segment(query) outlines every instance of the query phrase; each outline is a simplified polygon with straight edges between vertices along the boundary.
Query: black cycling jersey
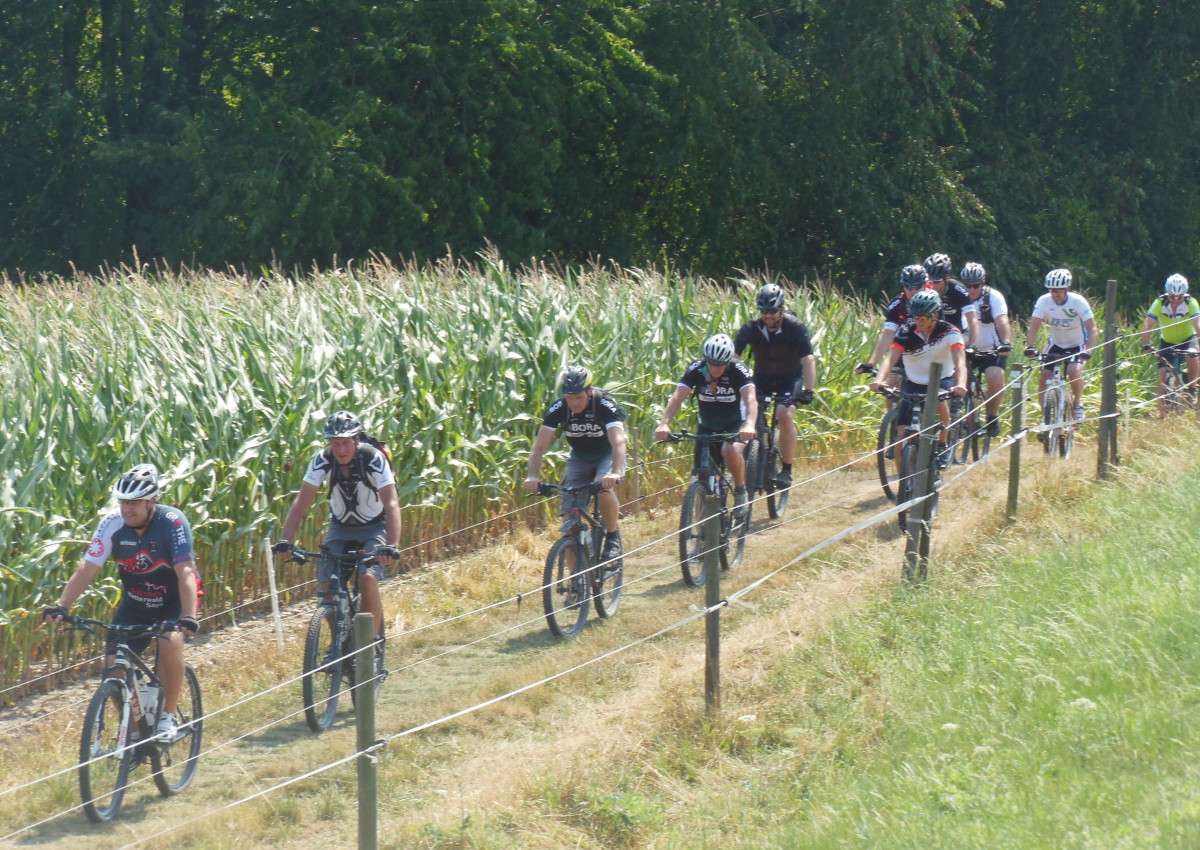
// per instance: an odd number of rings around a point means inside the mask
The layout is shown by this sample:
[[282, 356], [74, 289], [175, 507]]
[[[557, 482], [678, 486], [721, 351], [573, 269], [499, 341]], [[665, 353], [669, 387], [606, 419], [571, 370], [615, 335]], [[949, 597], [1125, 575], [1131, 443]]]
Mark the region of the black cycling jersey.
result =
[[542, 425], [553, 429], [562, 428], [574, 455], [587, 462], [595, 462], [611, 454], [612, 446], [608, 436], [608, 427], [621, 427], [626, 418], [626, 412], [606, 391], [592, 386], [589, 390], [589, 402], [582, 413], [576, 414], [570, 410], [565, 398], [560, 398], [548, 408]]
[[753, 383], [749, 368], [739, 361], [734, 361], [727, 366], [720, 378], [713, 382], [705, 361], [701, 359], [693, 362], [680, 380], [680, 385], [691, 389], [696, 397], [700, 424], [715, 433], [736, 431], [745, 419], [746, 412], [743, 408], [741, 392], [744, 387]]
[[793, 314], [785, 312], [779, 329], [773, 333], [768, 331], [761, 317], [747, 322], [738, 332], [734, 341], [735, 352], [739, 357], [748, 346], [753, 355], [754, 363], [753, 376], [757, 379], [780, 381], [793, 380], [801, 374], [801, 358], [814, 354], [806, 326]]
[[955, 279], [951, 278], [946, 281], [946, 288], [942, 298], [943, 309], [941, 317], [959, 329], [965, 331], [967, 326], [963, 312], [974, 303], [966, 289]]

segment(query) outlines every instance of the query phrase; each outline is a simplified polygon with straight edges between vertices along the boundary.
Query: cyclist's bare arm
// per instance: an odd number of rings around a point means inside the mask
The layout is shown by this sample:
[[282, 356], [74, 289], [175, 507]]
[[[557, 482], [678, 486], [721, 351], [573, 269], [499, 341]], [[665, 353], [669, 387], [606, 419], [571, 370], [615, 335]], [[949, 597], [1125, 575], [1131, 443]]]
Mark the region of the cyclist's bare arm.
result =
[[527, 477], [524, 484], [526, 491], [531, 494], [537, 494], [540, 481], [540, 471], [545, 453], [556, 435], [556, 430], [543, 424], [539, 429], [529, 455], [527, 470]]
[[175, 571], [179, 584], [180, 606], [180, 617], [195, 618], [198, 607], [197, 580], [197, 570], [193, 559], [189, 559], [175, 565]]
[[805, 355], [801, 360], [804, 388], [811, 390], [815, 390], [817, 377], [816, 361], [814, 355]]
[[952, 349], [953, 369], [954, 394], [960, 397], [965, 396], [967, 392], [967, 385], [968, 373], [965, 353], [965, 349], [961, 347], [956, 347]]
[[870, 386], [872, 391], [878, 391], [879, 387], [886, 384], [890, 373], [901, 356], [901, 352], [890, 347], [886, 356], [880, 365], [874, 380]]
[[101, 567], [84, 559], [68, 581], [59, 597], [57, 604], [64, 609], [69, 609], [99, 572]]
[[612, 461], [610, 471], [601, 479], [602, 485], [605, 489], [612, 489], [625, 474], [627, 461], [627, 444], [625, 432], [623, 427], [615, 425], [607, 428], [607, 436], [612, 448]]
[[741, 389], [741, 395], [747, 415], [740, 429], [739, 437], [740, 441], [748, 443], [755, 438], [758, 407], [757, 395], [753, 384], [748, 384]]
[[[402, 529], [401, 513], [398, 498], [397, 488], [395, 484], [390, 484], [378, 490], [384, 509], [383, 513], [385, 524], [385, 545], [394, 548], [398, 547]], [[386, 553], [376, 553], [374, 558], [386, 567], [394, 559]]]
[[1026, 348], [1036, 348], [1037, 344], [1038, 336], [1043, 320], [1041, 317], [1032, 317], [1027, 330]]
[[294, 542], [300, 526], [317, 495], [318, 491], [317, 486], [306, 481], [301, 484], [300, 489], [286, 517], [281, 534], [281, 541]]
[[686, 399], [692, 392], [690, 388], [681, 384], [675, 390], [668, 402], [662, 418], [657, 426], [655, 434], [657, 440], [664, 441], [670, 436], [670, 424]]
[[1095, 322], [1094, 318], [1089, 318], [1083, 322], [1086, 334], [1085, 342], [1081, 348], [1081, 353], [1090, 353], [1097, 345], [1099, 341], [1098, 331]]
[[895, 331], [890, 329], [885, 329], [881, 334], [879, 339], [876, 344], [869, 362], [878, 364], [891, 350], [891, 345], [895, 336]]
[[980, 324], [976, 310], [972, 308], [968, 310], [964, 308], [963, 315], [965, 318], [967, 326], [967, 344], [971, 346], [977, 346]]

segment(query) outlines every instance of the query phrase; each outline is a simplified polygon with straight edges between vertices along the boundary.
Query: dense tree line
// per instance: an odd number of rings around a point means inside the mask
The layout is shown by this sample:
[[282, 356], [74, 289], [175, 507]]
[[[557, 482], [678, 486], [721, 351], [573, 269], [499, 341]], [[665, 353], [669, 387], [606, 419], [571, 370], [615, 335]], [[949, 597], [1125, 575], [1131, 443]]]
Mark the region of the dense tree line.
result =
[[1198, 16], [1181, 3], [953, 0], [655, 0], [639, 4], [610, 0], [428, 0], [391, 3], [333, 0], [2, 0], [0, 4], [0, 199], [7, 223], [0, 235], [0, 267], [12, 273], [94, 268], [140, 256], [191, 265], [321, 264], [379, 253], [418, 259], [471, 254], [490, 242], [515, 262], [534, 257], [669, 264], [718, 277], [739, 268], [768, 268], [795, 278], [816, 272], [873, 292], [892, 281], [896, 268], [934, 250], [983, 261], [1003, 285], [1031, 294], [1045, 269], [1066, 263], [1092, 284], [1109, 276], [1153, 286], [1175, 270], [1200, 278]]

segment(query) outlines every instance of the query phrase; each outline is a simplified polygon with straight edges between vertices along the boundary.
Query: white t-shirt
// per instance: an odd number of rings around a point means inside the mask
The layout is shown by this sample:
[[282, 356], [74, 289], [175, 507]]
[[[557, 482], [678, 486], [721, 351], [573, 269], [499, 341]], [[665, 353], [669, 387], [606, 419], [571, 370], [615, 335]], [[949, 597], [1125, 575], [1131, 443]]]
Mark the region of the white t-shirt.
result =
[[[1001, 293], [992, 287], [986, 286], [986, 294], [981, 296], [975, 303], [977, 314], [980, 318], [977, 348], [981, 350], [995, 350], [1003, 341], [998, 334], [994, 321], [996, 317], [1008, 315], [1006, 300]], [[990, 314], [993, 321], [985, 323], [981, 320], [984, 313], [983, 307], [986, 300], [990, 305]]]
[[1031, 318], [1041, 318], [1048, 329], [1050, 344], [1063, 348], [1081, 347], [1087, 342], [1084, 322], [1094, 317], [1086, 298], [1075, 292], [1069, 292], [1066, 301], [1061, 305], [1054, 303], [1051, 292], [1047, 292], [1040, 297], [1035, 304]]

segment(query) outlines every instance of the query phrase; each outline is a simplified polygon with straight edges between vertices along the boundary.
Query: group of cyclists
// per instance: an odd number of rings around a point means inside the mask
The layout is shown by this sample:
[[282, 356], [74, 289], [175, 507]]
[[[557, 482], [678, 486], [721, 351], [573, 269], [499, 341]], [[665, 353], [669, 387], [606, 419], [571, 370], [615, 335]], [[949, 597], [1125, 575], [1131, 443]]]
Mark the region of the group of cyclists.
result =
[[[700, 357], [687, 365], [654, 430], [658, 441], [670, 437], [672, 421], [690, 396], [696, 397], [700, 436], [711, 435], [710, 449], [723, 457], [734, 482], [734, 512], [742, 517], [747, 505], [745, 450], [755, 436], [759, 403], [774, 395], [780, 423], [778, 487], [790, 488], [797, 444], [796, 406], [812, 403], [817, 381], [816, 359], [807, 327], [786, 305], [784, 289], [770, 282], [756, 293], [757, 315], [732, 336], [719, 332], [704, 341]], [[80, 564], [53, 605], [43, 611], [45, 621], [60, 622], [111, 556], [116, 562], [123, 593], [113, 620], [122, 626], [174, 621], [179, 630], [157, 639], [165, 702], [157, 733], [169, 741], [176, 731], [175, 713], [183, 680], [183, 636], [197, 633], [200, 587], [190, 524], [178, 508], [157, 504], [161, 481], [154, 465], [140, 464], [120, 477], [111, 490], [119, 508], [103, 517]], [[943, 364], [941, 384], [956, 402], [967, 393], [968, 360], [974, 358], [987, 380], [986, 427], [993, 437], [999, 434], [998, 412], [1012, 340], [1006, 300], [988, 282], [984, 266], [968, 261], [954, 279], [949, 256], [937, 253], [900, 271], [900, 292], [888, 305], [883, 330], [869, 360], [857, 365], [856, 372], [875, 376], [870, 388], [900, 387], [907, 397], [925, 393], [933, 362]], [[339, 554], [358, 550], [374, 556], [358, 568], [363, 610], [374, 615], [378, 627], [376, 673], [381, 675], [384, 614], [379, 588], [386, 567], [399, 556], [401, 521], [395, 477], [387, 455], [369, 439], [358, 416], [343, 410], [330, 415], [323, 430], [327, 445], [311, 459], [273, 550], [278, 556], [292, 553], [294, 538], [324, 482], [329, 481], [329, 517], [322, 545]], [[602, 557], [605, 562], [622, 556], [617, 487], [627, 471], [626, 412], [612, 395], [594, 384], [589, 369], [575, 364], [560, 374], [559, 396], [548, 406], [529, 454], [524, 489], [537, 494], [545, 453], [560, 430], [571, 446], [562, 487], [569, 490], [594, 481], [601, 485], [599, 504], [606, 531]], [[1069, 357], [1075, 419], [1082, 419], [1083, 366], [1097, 343], [1095, 320], [1086, 298], [1071, 290], [1072, 272], [1058, 267], [1045, 275], [1046, 293], [1036, 300], [1026, 336], [1025, 358], [1042, 357], [1040, 395], [1056, 362]], [[1188, 384], [1194, 389], [1200, 380], [1197, 339], [1200, 335], [1200, 304], [1188, 294], [1188, 280], [1173, 273], [1146, 314], [1141, 338], [1144, 350], [1160, 357], [1160, 395], [1167, 362], [1180, 352], [1187, 354]], [[587, 507], [585, 493], [564, 493], [560, 512]], [[125, 671], [115, 667], [115, 639], [106, 645], [106, 676], [124, 677]], [[941, 431], [938, 465], [950, 465], [946, 430]], [[333, 565], [322, 563], [318, 577], [319, 592], [325, 593]], [[937, 410], [944, 428], [949, 424], [955, 405], [942, 402]], [[1040, 352], [1036, 346], [1044, 324], [1049, 339]], [[748, 349], [754, 362], [753, 371], [739, 359]], [[1161, 332], [1157, 348], [1150, 340], [1154, 330]]]

